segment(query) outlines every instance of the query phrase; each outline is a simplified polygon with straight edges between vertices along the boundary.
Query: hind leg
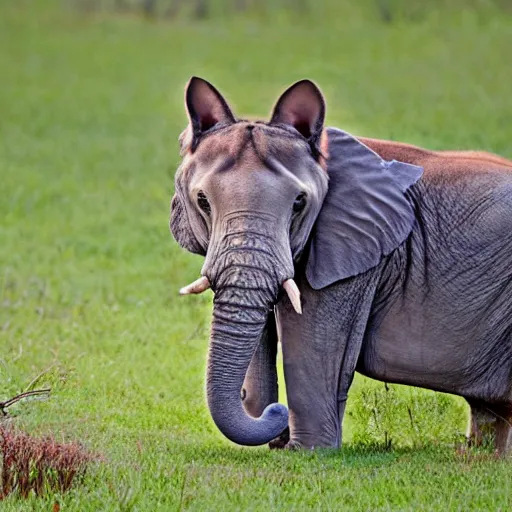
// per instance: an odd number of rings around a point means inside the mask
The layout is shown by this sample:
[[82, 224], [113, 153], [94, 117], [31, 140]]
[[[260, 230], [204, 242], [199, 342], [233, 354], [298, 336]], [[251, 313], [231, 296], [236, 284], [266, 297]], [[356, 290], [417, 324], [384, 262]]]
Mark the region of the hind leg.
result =
[[471, 446], [491, 446], [495, 444], [496, 424], [496, 416], [490, 411], [485, 403], [471, 400], [467, 400], [470, 406], [470, 413], [467, 434], [468, 444]]
[[498, 406], [495, 408], [496, 420], [496, 427], [495, 448], [500, 455], [509, 455], [512, 451], [512, 407], [509, 403], [508, 405]]
[[495, 448], [500, 455], [507, 455], [512, 449], [512, 406], [508, 404], [492, 404], [471, 400], [467, 400], [471, 409], [467, 435], [468, 441], [471, 446], [490, 446]]

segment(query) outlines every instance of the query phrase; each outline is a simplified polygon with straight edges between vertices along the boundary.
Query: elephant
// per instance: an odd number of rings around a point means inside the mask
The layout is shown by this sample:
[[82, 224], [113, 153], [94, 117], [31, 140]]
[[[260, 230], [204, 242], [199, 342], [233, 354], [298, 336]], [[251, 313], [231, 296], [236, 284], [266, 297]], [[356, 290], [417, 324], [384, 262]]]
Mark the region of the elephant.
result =
[[[502, 455], [510, 448], [512, 412], [512, 161], [490, 153], [475, 151], [431, 151], [403, 143], [358, 137], [324, 125], [326, 105], [322, 92], [312, 81], [302, 80], [289, 87], [276, 102], [269, 122], [238, 119], [220, 92], [209, 82], [193, 76], [185, 88], [185, 105], [189, 123], [179, 139], [182, 161], [175, 177], [175, 191], [171, 203], [170, 231], [182, 248], [205, 257], [200, 278], [180, 290], [181, 294], [200, 293], [210, 287], [214, 294], [206, 380], [207, 403], [214, 423], [226, 437], [237, 444], [295, 448], [340, 447], [347, 396], [356, 371], [376, 380], [420, 387], [464, 397], [470, 405], [469, 439], [479, 444], [487, 434]], [[288, 407], [277, 402], [276, 350], [281, 342]]]

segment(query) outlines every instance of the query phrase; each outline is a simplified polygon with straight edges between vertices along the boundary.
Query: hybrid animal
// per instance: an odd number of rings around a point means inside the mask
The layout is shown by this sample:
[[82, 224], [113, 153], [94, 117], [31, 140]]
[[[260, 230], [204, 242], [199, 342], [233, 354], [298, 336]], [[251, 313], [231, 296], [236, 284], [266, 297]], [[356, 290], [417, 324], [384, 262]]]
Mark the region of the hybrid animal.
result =
[[[176, 175], [170, 225], [175, 238], [186, 250], [206, 256], [199, 280], [181, 290], [182, 294], [197, 293], [211, 287], [214, 293], [213, 312], [207, 370], [207, 401], [213, 420], [226, 437], [242, 445], [257, 445], [272, 441], [274, 446], [301, 447], [339, 447], [347, 395], [355, 371], [379, 380], [422, 387], [463, 396], [471, 406], [470, 437], [477, 444], [486, 430], [491, 432], [497, 449], [504, 454], [511, 445], [512, 391], [512, 161], [484, 152], [434, 152], [401, 143], [354, 137], [342, 131], [324, 127], [325, 103], [320, 90], [307, 79], [294, 84], [278, 99], [269, 122], [238, 120], [220, 93], [207, 81], [193, 77], [187, 86], [185, 103], [190, 123], [180, 139], [183, 160]], [[276, 346], [281, 341], [289, 410], [277, 401]]]

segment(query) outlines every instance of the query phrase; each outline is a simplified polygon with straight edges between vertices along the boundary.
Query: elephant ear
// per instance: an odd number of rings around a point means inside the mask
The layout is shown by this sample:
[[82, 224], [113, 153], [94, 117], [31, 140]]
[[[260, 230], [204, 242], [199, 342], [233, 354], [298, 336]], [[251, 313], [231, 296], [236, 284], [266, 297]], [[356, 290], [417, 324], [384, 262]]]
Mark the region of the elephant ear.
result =
[[310, 251], [306, 268], [306, 276], [313, 289], [321, 289], [335, 282], [365, 272], [378, 264], [384, 256], [388, 255], [408, 237], [415, 223], [415, 213], [405, 194], [409, 187], [418, 181], [424, 170], [420, 167], [396, 161], [386, 161], [352, 136], [338, 129], [327, 128], [329, 155], [327, 166], [329, 178], [329, 188], [312, 233]]

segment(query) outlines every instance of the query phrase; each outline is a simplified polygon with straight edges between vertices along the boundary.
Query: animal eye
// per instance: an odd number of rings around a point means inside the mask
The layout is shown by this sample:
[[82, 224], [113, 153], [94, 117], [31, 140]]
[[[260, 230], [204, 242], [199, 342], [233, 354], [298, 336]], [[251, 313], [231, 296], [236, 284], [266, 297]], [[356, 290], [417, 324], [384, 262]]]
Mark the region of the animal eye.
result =
[[198, 205], [201, 210], [208, 215], [212, 214], [211, 213], [211, 208], [207, 198], [206, 197], [204, 193], [200, 191], [197, 195], [197, 199]]
[[293, 205], [293, 211], [297, 213], [303, 210], [306, 205], [306, 194], [304, 193], [300, 193], [296, 198]]

